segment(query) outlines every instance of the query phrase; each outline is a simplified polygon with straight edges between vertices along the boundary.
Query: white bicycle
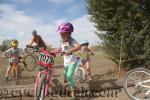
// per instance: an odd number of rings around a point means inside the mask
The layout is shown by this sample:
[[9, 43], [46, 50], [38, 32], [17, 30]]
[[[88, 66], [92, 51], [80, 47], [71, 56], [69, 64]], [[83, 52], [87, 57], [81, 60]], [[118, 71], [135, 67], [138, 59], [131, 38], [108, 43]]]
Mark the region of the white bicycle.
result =
[[86, 78], [86, 74], [84, 69], [81, 65], [82, 61], [83, 60], [79, 58], [78, 60], [78, 64], [76, 69], [75, 70], [73, 77], [74, 81], [78, 81], [83, 82]]
[[124, 87], [123, 85], [124, 90], [128, 96], [129, 96], [131, 100], [150, 100], [150, 70], [143, 68], [138, 68], [134, 69], [128, 72], [125, 77], [124, 82]]

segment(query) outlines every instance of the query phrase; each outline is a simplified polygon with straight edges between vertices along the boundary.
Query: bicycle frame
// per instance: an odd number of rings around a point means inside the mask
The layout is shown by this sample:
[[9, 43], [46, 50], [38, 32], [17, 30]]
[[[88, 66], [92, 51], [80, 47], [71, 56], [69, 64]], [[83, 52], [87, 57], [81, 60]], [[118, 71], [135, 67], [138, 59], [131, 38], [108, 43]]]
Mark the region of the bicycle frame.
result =
[[150, 78], [149, 80], [145, 80], [140, 82], [139, 81], [137, 85], [141, 87], [148, 88], [148, 91], [144, 94], [147, 95], [150, 93], [150, 86], [144, 85], [142, 84], [150, 82]]
[[51, 79], [50, 70], [52, 69], [47, 69], [49, 70], [40, 71], [37, 73], [36, 78], [36, 82], [34, 90], [34, 96], [36, 96], [36, 90], [38, 86], [39, 82], [39, 81], [41, 74], [46, 74], [46, 84], [44, 94], [44, 96], [47, 96], [48, 95], [48, 91], [49, 85]]
[[145, 80], [138, 83], [138, 85], [145, 88], [149, 88], [150, 90], [150, 86], [144, 85], [142, 84], [150, 82], [150, 78], [149, 80]]

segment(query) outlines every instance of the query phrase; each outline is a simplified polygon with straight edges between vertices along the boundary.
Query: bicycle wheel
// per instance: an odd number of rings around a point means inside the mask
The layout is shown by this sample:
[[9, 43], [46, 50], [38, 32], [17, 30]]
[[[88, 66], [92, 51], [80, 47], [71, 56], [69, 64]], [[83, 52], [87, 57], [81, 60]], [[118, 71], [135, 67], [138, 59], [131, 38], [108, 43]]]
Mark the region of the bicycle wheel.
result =
[[35, 69], [36, 65], [36, 58], [31, 54], [30, 54], [26, 56], [24, 60], [25, 69], [28, 71], [33, 71]]
[[[129, 97], [130, 98], [133, 100], [150, 100], [150, 93], [147, 95], [144, 94], [148, 91], [149, 87], [148, 89], [141, 86], [140, 84], [141, 82], [146, 80], [150, 80], [150, 71], [144, 68], [136, 68], [138, 69], [134, 69], [128, 72], [125, 77], [124, 82], [124, 83], [123, 87], [125, 92]], [[143, 85], [147, 85], [146, 86], [150, 87], [150, 81], [146, 83], [141, 84]]]
[[84, 68], [80, 67], [78, 67], [75, 72], [73, 78], [75, 81], [81, 81], [81, 82], [85, 80], [85, 72]]

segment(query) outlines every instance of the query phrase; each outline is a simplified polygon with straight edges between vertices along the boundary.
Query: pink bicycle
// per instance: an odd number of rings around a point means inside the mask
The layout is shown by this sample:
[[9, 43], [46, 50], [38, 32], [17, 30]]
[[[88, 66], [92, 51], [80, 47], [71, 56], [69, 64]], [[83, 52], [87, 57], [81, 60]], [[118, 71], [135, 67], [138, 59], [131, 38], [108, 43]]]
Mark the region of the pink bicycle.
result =
[[39, 58], [38, 63], [41, 67], [42, 69], [42, 66], [44, 70], [39, 71], [36, 76], [36, 83], [34, 89], [34, 94], [35, 100], [43, 100], [45, 96], [49, 95], [48, 94], [48, 91], [50, 83], [52, 79], [51, 78], [51, 74], [52, 70], [51, 70], [54, 64], [54, 60], [55, 56], [56, 53], [49, 51], [44, 50], [40, 50], [40, 54]]

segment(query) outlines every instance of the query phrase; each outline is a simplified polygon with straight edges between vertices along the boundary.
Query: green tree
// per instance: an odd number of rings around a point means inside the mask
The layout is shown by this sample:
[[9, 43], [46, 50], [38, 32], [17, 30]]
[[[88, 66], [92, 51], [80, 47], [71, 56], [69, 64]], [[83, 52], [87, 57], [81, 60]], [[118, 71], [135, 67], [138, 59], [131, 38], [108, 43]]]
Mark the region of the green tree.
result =
[[0, 51], [4, 51], [11, 47], [11, 40], [5, 39], [7, 40], [3, 40], [2, 45], [0, 45]]
[[[90, 20], [94, 22], [97, 29], [96, 33], [102, 41], [102, 47], [113, 61], [121, 60], [119, 59], [127, 60], [129, 61], [123, 63], [123, 66], [128, 66], [129, 68], [133, 68], [136, 66], [150, 65], [149, 61], [150, 61], [150, 10], [150, 0], [87, 0], [88, 8], [89, 15], [91, 15]], [[100, 34], [101, 31], [106, 31], [106, 34]], [[130, 59], [134, 59], [135, 60], [130, 60]]]

